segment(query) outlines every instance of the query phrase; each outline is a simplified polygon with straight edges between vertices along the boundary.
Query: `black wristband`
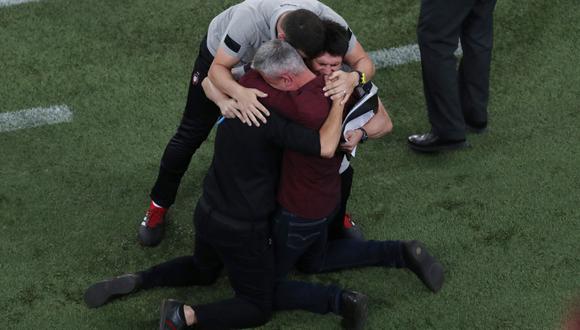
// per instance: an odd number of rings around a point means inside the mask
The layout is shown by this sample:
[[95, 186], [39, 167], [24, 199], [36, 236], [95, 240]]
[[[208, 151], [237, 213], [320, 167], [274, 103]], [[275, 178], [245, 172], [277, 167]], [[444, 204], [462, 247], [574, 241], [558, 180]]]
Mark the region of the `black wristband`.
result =
[[363, 134], [360, 141], [361, 144], [367, 141], [368, 139], [368, 135], [365, 129], [361, 127], [357, 129], [361, 130], [362, 134]]

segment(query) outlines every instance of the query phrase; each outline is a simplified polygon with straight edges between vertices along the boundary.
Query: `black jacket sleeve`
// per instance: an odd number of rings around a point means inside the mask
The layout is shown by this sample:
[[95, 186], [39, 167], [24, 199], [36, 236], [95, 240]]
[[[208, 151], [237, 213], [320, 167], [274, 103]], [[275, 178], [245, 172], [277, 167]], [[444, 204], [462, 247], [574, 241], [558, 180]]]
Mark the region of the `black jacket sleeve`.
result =
[[320, 155], [320, 139], [318, 131], [310, 129], [290, 121], [277, 114], [272, 110], [265, 128], [267, 132], [266, 134], [270, 142], [282, 148], [286, 148], [295, 151], [309, 155]]

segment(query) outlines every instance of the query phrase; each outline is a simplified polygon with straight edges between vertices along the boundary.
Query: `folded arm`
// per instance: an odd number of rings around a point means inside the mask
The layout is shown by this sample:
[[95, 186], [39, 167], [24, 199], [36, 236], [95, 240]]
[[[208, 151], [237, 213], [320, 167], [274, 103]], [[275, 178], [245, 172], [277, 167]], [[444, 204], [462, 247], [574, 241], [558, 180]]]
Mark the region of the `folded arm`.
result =
[[228, 54], [220, 47], [217, 52], [208, 73], [209, 78], [213, 84], [218, 90], [236, 100], [236, 108], [240, 112], [242, 121], [250, 126], [255, 125], [260, 126], [259, 121], [266, 123], [266, 116], [270, 115], [268, 111], [258, 100], [258, 97], [266, 97], [266, 94], [256, 89], [246, 88], [240, 85], [233, 77], [231, 70], [239, 61], [239, 59]]

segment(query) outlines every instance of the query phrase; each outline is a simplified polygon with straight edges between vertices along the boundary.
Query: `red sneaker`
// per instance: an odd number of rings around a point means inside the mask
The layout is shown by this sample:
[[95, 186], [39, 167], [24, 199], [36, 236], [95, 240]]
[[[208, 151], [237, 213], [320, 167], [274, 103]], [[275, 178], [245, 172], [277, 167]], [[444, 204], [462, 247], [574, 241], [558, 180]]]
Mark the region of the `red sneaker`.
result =
[[355, 226], [357, 225], [352, 221], [352, 217], [351, 216], [349, 213], [345, 213], [343, 220], [343, 225], [345, 229], [349, 229]]
[[164, 232], [165, 216], [168, 209], [155, 205], [153, 201], [151, 201], [149, 208], [139, 227], [138, 238], [141, 245], [146, 246], [155, 246], [159, 244], [163, 238]]
[[346, 239], [353, 239], [364, 240], [364, 235], [361, 230], [359, 226], [356, 225], [352, 219], [351, 215], [349, 213], [345, 213], [343, 220], [343, 228], [341, 236]]

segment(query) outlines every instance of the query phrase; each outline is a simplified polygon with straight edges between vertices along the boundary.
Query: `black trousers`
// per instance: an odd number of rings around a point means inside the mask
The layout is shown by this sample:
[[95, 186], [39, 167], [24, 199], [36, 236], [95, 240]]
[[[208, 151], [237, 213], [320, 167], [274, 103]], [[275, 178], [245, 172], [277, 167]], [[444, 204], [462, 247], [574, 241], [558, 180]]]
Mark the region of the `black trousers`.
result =
[[341, 199], [340, 204], [335, 216], [331, 219], [328, 225], [328, 240], [342, 239], [344, 230], [343, 220], [346, 212], [347, 204], [351, 192], [354, 173], [354, 169], [350, 165], [341, 175]]
[[271, 318], [274, 292], [274, 256], [270, 236], [270, 228], [268, 219], [253, 223], [244, 222], [222, 216], [213, 211], [210, 206], [200, 200], [194, 213], [195, 236], [195, 248], [194, 255], [180, 257], [158, 265], [140, 273], [143, 279], [143, 289], [157, 287], [172, 286], [209, 285], [215, 281], [224, 265], [235, 294], [233, 298], [202, 305], [192, 305], [198, 321], [198, 329], [223, 329], [256, 327], [266, 323]]
[[164, 207], [170, 207], [174, 202], [180, 182], [190, 163], [192, 157], [203, 141], [205, 141], [220, 114], [219, 108], [211, 101], [206, 96], [201, 85], [202, 80], [207, 76], [213, 57], [207, 47], [207, 36], [200, 43], [199, 54], [195, 62], [190, 81], [186, 106], [179, 126], [167, 145], [161, 160], [158, 176], [150, 195], [156, 203]]
[[[487, 124], [488, 119], [487, 110], [489, 95], [489, 82], [493, 35], [493, 11], [497, 0], [422, 0], [417, 32], [421, 54], [423, 83], [428, 114], [433, 133], [445, 139], [465, 139], [465, 123], [477, 126]], [[454, 54], [460, 39], [463, 50], [463, 55], [457, 71], [457, 61]]]

